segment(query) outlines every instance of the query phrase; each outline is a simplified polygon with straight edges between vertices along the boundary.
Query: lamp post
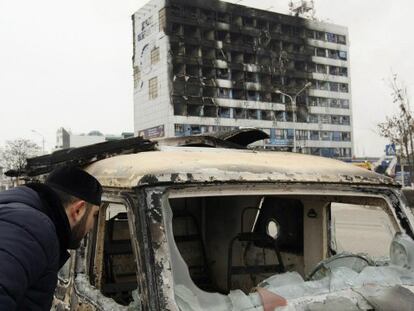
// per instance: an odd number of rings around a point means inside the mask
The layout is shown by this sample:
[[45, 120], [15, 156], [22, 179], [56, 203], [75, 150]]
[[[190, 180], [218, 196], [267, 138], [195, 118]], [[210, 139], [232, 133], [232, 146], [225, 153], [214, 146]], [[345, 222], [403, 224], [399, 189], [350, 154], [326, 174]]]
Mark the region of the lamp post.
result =
[[40, 135], [42, 138], [42, 154], [45, 154], [45, 139], [44, 135], [37, 131], [33, 129], [31, 131], [36, 134]]
[[307, 82], [302, 89], [297, 92], [294, 96], [292, 96], [281, 91], [280, 90], [276, 90], [277, 95], [278, 94], [281, 94], [289, 98], [291, 102], [292, 106], [292, 110], [293, 114], [292, 116], [293, 122], [293, 147], [293, 152], [296, 152], [296, 116], [297, 118], [296, 111], [296, 100], [298, 96], [299, 95], [313, 84], [311, 82]]

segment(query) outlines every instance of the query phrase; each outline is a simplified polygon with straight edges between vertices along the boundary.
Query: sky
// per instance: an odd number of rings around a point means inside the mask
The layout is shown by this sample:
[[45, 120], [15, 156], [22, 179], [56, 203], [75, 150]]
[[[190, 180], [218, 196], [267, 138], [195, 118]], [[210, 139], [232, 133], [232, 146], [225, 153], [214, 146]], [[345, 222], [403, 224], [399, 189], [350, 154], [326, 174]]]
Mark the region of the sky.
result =
[[[12, 1], [0, 0], [0, 148], [8, 140], [19, 138], [31, 139], [41, 145], [44, 138], [47, 151], [56, 145], [56, 130], [63, 126], [75, 133], [87, 133], [93, 130], [98, 130], [106, 134], [118, 134], [133, 130], [132, 28], [131, 15], [148, 1], [134, 0], [73, 0], [69, 1], [53, 0], [16, 0]], [[414, 0], [315, 0], [316, 17], [321, 20], [349, 27], [355, 156], [381, 156], [387, 141], [378, 135], [376, 124], [397, 110], [391, 99], [388, 81], [392, 73], [398, 74], [411, 95], [414, 90], [414, 60], [410, 57], [414, 50], [414, 36], [409, 32], [413, 25]], [[233, 0], [227, 1], [288, 14], [288, 0]]]

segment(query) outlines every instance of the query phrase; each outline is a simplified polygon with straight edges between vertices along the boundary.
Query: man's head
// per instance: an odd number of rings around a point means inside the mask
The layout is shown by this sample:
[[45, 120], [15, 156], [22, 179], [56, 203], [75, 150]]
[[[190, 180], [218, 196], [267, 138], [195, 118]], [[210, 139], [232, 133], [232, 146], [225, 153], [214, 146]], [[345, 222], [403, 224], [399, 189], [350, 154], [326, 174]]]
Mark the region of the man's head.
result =
[[49, 186], [53, 188], [59, 197], [67, 215], [72, 233], [69, 248], [74, 249], [78, 248], [83, 237], [93, 228], [95, 217], [98, 213], [101, 202], [102, 188], [99, 182], [91, 175], [81, 169], [74, 167], [62, 167], [53, 171], [47, 178], [45, 183]]

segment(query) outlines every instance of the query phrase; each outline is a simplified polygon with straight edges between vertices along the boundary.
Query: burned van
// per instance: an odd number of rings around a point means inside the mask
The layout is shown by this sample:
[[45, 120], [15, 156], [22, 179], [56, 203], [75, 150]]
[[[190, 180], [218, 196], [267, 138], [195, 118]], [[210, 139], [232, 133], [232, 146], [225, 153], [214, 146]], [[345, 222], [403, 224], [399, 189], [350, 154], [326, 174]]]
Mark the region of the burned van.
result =
[[414, 306], [414, 259], [413, 216], [400, 194], [400, 186], [384, 176], [332, 159], [293, 153], [248, 150], [210, 138], [210, 143], [185, 138], [187, 143], [158, 142], [143, 150], [129, 149], [129, 154], [114, 155], [109, 152], [101, 160], [97, 157], [82, 166], [99, 180], [104, 188], [103, 204], [94, 229], [60, 272], [54, 307], [59, 310], [272, 310], [412, 310]]

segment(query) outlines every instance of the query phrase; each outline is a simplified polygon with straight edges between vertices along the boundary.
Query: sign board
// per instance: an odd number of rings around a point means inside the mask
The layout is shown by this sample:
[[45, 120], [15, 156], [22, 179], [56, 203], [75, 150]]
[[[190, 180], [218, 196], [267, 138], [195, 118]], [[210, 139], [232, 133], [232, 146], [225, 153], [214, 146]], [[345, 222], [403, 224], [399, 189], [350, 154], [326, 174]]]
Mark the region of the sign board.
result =
[[278, 146], [292, 146], [293, 144], [293, 140], [291, 139], [278, 139], [272, 138], [267, 141], [269, 141], [269, 145]]
[[385, 154], [388, 156], [395, 156], [396, 154], [396, 149], [395, 144], [389, 144], [385, 146]]
[[159, 138], [164, 137], [165, 134], [164, 125], [159, 125], [161, 126], [158, 126], [142, 130], [138, 132], [138, 136], [142, 136], [143, 138], [148, 139]]

